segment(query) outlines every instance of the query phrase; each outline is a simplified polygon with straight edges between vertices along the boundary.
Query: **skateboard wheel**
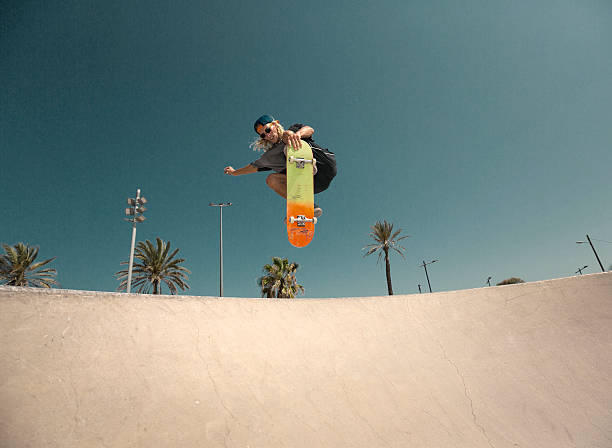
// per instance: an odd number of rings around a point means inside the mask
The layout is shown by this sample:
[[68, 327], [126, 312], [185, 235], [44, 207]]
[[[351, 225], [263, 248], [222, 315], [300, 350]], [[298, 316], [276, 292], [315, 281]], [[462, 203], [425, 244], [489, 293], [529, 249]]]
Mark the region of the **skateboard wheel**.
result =
[[313, 219], [313, 223], [316, 224], [317, 224], [317, 217], [314, 217]]

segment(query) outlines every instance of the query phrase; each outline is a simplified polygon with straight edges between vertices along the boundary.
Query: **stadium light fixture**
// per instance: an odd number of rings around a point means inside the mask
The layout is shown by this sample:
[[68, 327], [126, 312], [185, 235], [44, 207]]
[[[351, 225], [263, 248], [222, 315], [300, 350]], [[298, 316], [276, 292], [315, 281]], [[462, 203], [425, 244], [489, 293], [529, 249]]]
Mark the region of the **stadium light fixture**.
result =
[[130, 218], [124, 218], [127, 222], [132, 222], [133, 225], [128, 272], [128, 279], [126, 292], [130, 294], [131, 288], [131, 283], [133, 266], [134, 250], [136, 234], [136, 223], [143, 223], [147, 218], [141, 214], [147, 209], [141, 206], [147, 202], [146, 198], [140, 196], [141, 190], [137, 188], [137, 193], [135, 198], [128, 198], [127, 203], [130, 207], [125, 209], [125, 214], [132, 217]]

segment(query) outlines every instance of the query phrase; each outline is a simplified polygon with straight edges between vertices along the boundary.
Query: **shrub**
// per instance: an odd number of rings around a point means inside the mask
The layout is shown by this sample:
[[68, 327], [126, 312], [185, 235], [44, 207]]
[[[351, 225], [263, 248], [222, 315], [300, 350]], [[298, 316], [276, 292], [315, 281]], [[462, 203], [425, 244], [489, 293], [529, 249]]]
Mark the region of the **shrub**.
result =
[[511, 278], [506, 279], [498, 283], [497, 286], [508, 285], [512, 284], [525, 283], [525, 281], [520, 278], [515, 277], [511, 277]]

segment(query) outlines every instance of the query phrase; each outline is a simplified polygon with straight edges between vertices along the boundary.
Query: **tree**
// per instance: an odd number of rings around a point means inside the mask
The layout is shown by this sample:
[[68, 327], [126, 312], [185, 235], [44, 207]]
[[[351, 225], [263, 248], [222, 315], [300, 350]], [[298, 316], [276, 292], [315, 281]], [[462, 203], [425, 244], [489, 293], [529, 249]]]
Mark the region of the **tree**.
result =
[[506, 279], [498, 283], [497, 282], [497, 286], [509, 285], [512, 284], [525, 283], [525, 281], [520, 278], [515, 277], [511, 277], [511, 278]]
[[39, 247], [34, 248], [22, 243], [19, 243], [14, 246], [2, 244], [5, 254], [0, 257], [0, 282], [10, 286], [18, 286], [23, 287], [27, 286], [36, 287], [50, 288], [57, 283], [54, 278], [57, 274], [57, 270], [50, 268], [41, 269], [42, 267], [55, 260], [56, 256], [42, 262], [34, 263], [38, 255]]
[[[164, 243], [160, 238], [156, 238], [156, 247], [148, 239], [144, 242], [138, 242], [134, 255], [132, 286], [139, 293], [150, 294], [152, 289], [152, 294], [162, 294], [162, 287], [164, 283], [167, 286], [171, 294], [176, 294], [179, 288], [183, 291], [190, 288], [186, 282], [188, 278], [187, 273], [191, 273], [188, 269], [179, 265], [185, 261], [181, 258], [173, 259], [180, 250], [176, 249], [169, 255], [171, 242]], [[121, 282], [117, 290], [127, 290], [127, 285], [128, 269], [119, 271], [115, 274]], [[121, 265], [128, 265], [129, 261], [123, 261]]]
[[272, 263], [264, 265], [263, 269], [264, 275], [258, 279], [258, 286], [260, 287], [262, 297], [271, 298], [295, 298], [297, 293], [304, 293], [304, 287], [298, 284], [296, 278], [295, 274], [299, 266], [297, 263], [289, 262], [287, 258], [272, 257]]
[[365, 257], [378, 252], [378, 264], [383, 256], [385, 261], [387, 285], [389, 295], [393, 295], [390, 270], [389, 253], [392, 250], [398, 253], [404, 258], [403, 253], [406, 249], [398, 243], [410, 235], [398, 237], [402, 230], [402, 228], [393, 233], [393, 225], [385, 220], [382, 222], [378, 221], [371, 227], [370, 237], [376, 242], [365, 247], [362, 249], [367, 251]]

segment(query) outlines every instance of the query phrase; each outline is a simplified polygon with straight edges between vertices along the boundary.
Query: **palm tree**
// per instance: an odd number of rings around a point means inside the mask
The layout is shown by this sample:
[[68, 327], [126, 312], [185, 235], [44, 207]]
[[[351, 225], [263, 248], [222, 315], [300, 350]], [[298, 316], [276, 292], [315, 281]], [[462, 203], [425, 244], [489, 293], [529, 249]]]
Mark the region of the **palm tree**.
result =
[[[163, 284], [166, 284], [171, 294], [177, 294], [177, 287], [184, 291], [190, 288], [186, 282], [188, 278], [186, 273], [192, 273], [187, 269], [179, 265], [186, 260], [181, 258], [173, 259], [180, 250], [176, 248], [172, 254], [168, 255], [170, 248], [170, 240], [166, 243], [159, 238], [156, 238], [157, 245], [155, 247], [148, 239], [144, 242], [138, 242], [134, 255], [133, 275], [132, 284], [134, 288], [137, 292], [146, 294], [150, 293], [152, 287], [152, 294], [161, 294]], [[119, 271], [115, 274], [121, 282], [117, 290], [127, 290], [127, 285], [128, 269]], [[122, 263], [122, 265], [130, 264], [127, 260]]]
[[287, 258], [272, 257], [272, 264], [266, 264], [263, 268], [264, 275], [258, 279], [258, 285], [261, 289], [261, 293], [262, 297], [271, 298], [295, 298], [297, 293], [303, 293], [304, 289], [302, 285], [297, 284], [295, 274], [300, 265], [289, 262]]
[[51, 268], [39, 269], [56, 259], [56, 257], [41, 262], [33, 263], [38, 256], [39, 248], [34, 248], [22, 243], [18, 243], [13, 247], [3, 244], [5, 254], [0, 256], [0, 281], [9, 286], [25, 286], [51, 288], [54, 285], [58, 285], [54, 278], [57, 274], [56, 270]]
[[363, 250], [367, 250], [365, 257], [376, 252], [379, 254], [378, 261], [379, 263], [384, 254], [386, 270], [386, 275], [388, 291], [388, 295], [393, 295], [390, 270], [389, 253], [390, 250], [394, 250], [404, 258], [403, 252], [406, 249], [400, 245], [399, 242], [404, 239], [409, 237], [408, 235], [397, 238], [401, 232], [402, 228], [393, 233], [393, 225], [385, 220], [383, 222], [377, 221], [371, 228], [370, 235], [375, 242], [364, 247]]

